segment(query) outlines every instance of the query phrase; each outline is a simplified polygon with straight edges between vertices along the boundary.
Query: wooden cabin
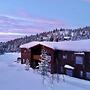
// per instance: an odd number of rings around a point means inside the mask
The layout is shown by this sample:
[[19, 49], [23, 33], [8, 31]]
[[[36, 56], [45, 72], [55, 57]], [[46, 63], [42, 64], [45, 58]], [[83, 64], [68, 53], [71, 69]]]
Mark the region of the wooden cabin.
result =
[[[41, 62], [41, 54], [43, 53], [41, 51], [42, 51], [42, 49], [43, 49], [47, 51], [47, 55], [50, 56], [50, 58], [51, 60], [50, 60], [51, 65], [53, 68], [51, 68], [51, 73], [55, 72], [55, 67], [54, 66], [52, 66], [52, 64], [54, 64], [54, 49], [50, 47], [47, 46], [47, 45], [44, 45], [38, 42], [31, 42], [30, 45], [29, 45], [30, 47], [29, 48], [27, 47], [27, 48], [25, 48], [26, 46], [25, 47], [23, 46], [21, 47], [21, 62], [22, 64], [25, 64], [27, 60], [29, 60], [30, 64], [31, 67], [35, 69], [38, 66], [38, 63], [40, 63]], [[33, 45], [32, 44], [33, 44]], [[32, 45], [32, 46], [31, 45]], [[54, 68], [54, 69], [53, 68]]]
[[35, 69], [41, 61], [41, 55], [42, 49], [46, 50], [47, 52], [47, 56], [48, 54], [51, 58], [50, 61], [51, 73], [53, 74], [57, 73], [61, 74], [65, 74], [71, 76], [79, 78], [84, 79], [90, 80], [90, 49], [89, 45], [90, 43], [90, 39], [88, 40], [73, 41], [69, 41], [55, 42], [31, 42], [20, 46], [21, 50], [21, 63], [24, 64], [28, 61], [27, 60], [30, 62], [30, 66]]

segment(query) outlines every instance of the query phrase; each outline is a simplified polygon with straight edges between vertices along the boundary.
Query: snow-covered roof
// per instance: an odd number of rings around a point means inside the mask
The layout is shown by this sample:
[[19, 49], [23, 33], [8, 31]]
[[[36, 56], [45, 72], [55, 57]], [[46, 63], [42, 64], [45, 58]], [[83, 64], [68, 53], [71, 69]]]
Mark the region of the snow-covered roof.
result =
[[43, 42], [33, 41], [32, 42], [21, 45], [20, 48], [30, 48], [40, 44], [41, 45], [54, 49], [54, 42], [45, 42], [47, 41]]
[[80, 55], [84, 55], [86, 53], [83, 52], [79, 52], [81, 53], [73, 53], [77, 55], [79, 54]]
[[52, 42], [46, 41], [42, 42], [34, 41], [20, 46], [20, 48], [30, 48], [39, 44], [40, 44], [53, 49], [63, 50], [72, 51], [90, 51], [90, 39], [86, 39], [86, 40], [72, 41], [66, 41], [56, 42]]
[[75, 68], [69, 65], [65, 65], [64, 68], [73, 69]]

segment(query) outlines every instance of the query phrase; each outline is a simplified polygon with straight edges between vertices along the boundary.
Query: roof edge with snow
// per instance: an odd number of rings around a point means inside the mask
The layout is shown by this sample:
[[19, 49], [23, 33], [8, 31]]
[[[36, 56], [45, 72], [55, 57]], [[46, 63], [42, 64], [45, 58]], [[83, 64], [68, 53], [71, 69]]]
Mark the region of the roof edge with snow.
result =
[[51, 42], [47, 41], [41, 42], [35, 41], [25, 44], [21, 45], [20, 48], [30, 48], [35, 46], [39, 44], [50, 48], [60, 50], [73, 51], [78, 51], [82, 52], [83, 51], [90, 52], [90, 39], [85, 40], [73, 41], [67, 41], [55, 42]]

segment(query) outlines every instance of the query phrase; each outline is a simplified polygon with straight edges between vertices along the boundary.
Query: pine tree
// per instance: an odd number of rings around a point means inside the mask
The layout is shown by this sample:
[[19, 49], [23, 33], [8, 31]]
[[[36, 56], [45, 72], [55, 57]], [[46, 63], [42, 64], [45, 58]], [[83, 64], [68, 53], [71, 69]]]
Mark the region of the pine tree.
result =
[[39, 63], [39, 69], [41, 76], [42, 74], [43, 82], [44, 85], [44, 82], [46, 78], [46, 76], [49, 76], [48, 73], [50, 70], [50, 63], [49, 65], [50, 60], [50, 56], [48, 55], [46, 50], [44, 49], [42, 49], [41, 54], [41, 60], [40, 58], [41, 63]]
[[39, 69], [42, 75], [47, 75], [47, 73], [49, 70], [49, 64], [48, 60], [49, 62], [47, 53], [44, 48], [43, 50], [42, 48], [41, 55], [41, 60], [40, 58], [41, 63], [39, 65]]

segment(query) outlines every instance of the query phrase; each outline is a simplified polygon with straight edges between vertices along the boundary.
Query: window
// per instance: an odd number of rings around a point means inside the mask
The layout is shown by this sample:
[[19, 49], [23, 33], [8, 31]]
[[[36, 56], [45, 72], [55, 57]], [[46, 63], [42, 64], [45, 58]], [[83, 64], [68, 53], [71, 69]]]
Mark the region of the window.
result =
[[66, 74], [70, 76], [73, 76], [73, 71], [68, 69], [66, 69]]
[[76, 56], [76, 64], [83, 64], [83, 57], [80, 56]]
[[86, 72], [86, 75], [87, 79], [90, 79], [90, 72]]
[[63, 55], [63, 59], [67, 59], [67, 55]]

